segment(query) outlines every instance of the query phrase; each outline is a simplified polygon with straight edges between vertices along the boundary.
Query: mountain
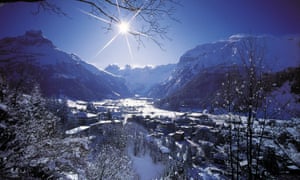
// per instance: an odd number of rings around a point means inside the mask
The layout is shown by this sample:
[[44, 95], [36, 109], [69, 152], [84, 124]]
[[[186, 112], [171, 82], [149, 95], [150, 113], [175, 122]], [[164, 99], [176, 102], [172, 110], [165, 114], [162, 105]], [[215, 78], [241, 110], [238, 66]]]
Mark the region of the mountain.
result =
[[109, 65], [109, 66], [105, 68], [105, 70], [111, 73], [119, 76], [125, 79], [127, 87], [128, 87], [133, 94], [141, 95], [142, 96], [146, 96], [148, 95], [148, 91], [154, 86], [168, 79], [175, 67], [175, 64], [169, 64], [167, 65], [163, 65], [152, 67], [151, 66], [139, 67], [134, 68], [129, 65], [126, 65], [125, 68], [121, 68], [116, 65]]
[[[277, 37], [266, 35], [262, 36], [244, 35], [233, 35], [226, 40], [222, 40], [215, 42], [200, 45], [188, 51], [182, 55], [176, 67], [171, 75], [168, 79], [152, 89], [149, 94], [153, 97], [157, 97], [161, 98], [166, 97], [178, 90], [182, 88], [196, 76], [203, 71], [209, 71], [210, 67], [214, 72], [215, 66], [226, 67], [236, 65], [242, 66], [243, 62], [240, 57], [240, 53], [246, 48], [245, 41], [253, 38], [253, 46], [258, 49], [260, 54], [263, 59], [263, 63], [261, 66], [267, 71], [277, 72], [285, 69], [289, 67], [297, 67], [300, 63], [300, 35], [294, 35], [282, 37]], [[220, 68], [221, 72], [222, 68]]]
[[[161, 99], [157, 104], [162, 107], [169, 109], [183, 110], [202, 109], [206, 109], [213, 113], [224, 112], [223, 104], [226, 104], [225, 94], [226, 90], [222, 84], [228, 81], [226, 74], [230, 73], [235, 78], [230, 82], [232, 83], [242, 75], [240, 72], [233, 67], [216, 66], [216, 67], [201, 71], [185, 85], [171, 94]], [[276, 108], [282, 108], [281, 112], [277, 112], [276, 116], [288, 118], [293, 117], [300, 117], [300, 66], [292, 68], [288, 68], [280, 72], [266, 73], [264, 78], [262, 80], [266, 93], [266, 98], [271, 102], [268, 106], [269, 114], [275, 114], [270, 110], [277, 111]], [[239, 101], [240, 97], [236, 97], [238, 94], [233, 93], [234, 97], [233, 96], [234, 101]], [[240, 86], [238, 85], [231, 84], [231, 89], [235, 90]], [[235, 102], [235, 107], [239, 107], [241, 104]], [[243, 97], [245, 96], [241, 95], [239, 96]]]
[[89, 100], [99, 100], [105, 98], [118, 98], [130, 95], [128, 88], [127, 88], [123, 79], [105, 71], [97, 69], [97, 68], [83, 61], [77, 56], [73, 54], [69, 54], [55, 47], [52, 42], [44, 37], [41, 31], [35, 31], [27, 31], [24, 35], [16, 37], [8, 37], [0, 40], [0, 60], [1, 74], [6, 76], [12, 86], [17, 87], [21, 83], [25, 84], [25, 88], [29, 88], [33, 83], [37, 83], [40, 85], [42, 94], [48, 97], [66, 97], [74, 99]]
[[[271, 36], [247, 36], [235, 35], [226, 40], [200, 45], [184, 54], [180, 60], [172, 74], [167, 80], [151, 89], [150, 93], [153, 97], [157, 97], [161, 98], [158, 104], [162, 107], [174, 109], [193, 108], [214, 110], [215, 102], [220, 101], [224, 101], [224, 97], [218, 97], [217, 95], [222, 89], [222, 83], [226, 82], [226, 74], [231, 73], [234, 79], [238, 79], [246, 74], [245, 67], [252, 62], [251, 58], [258, 60], [256, 67], [263, 72], [267, 78], [263, 78], [263, 83], [266, 84], [268, 91], [268, 98], [274, 100], [273, 107], [276, 100], [277, 107], [287, 106], [288, 111], [295, 112], [299, 115], [300, 109], [300, 82], [298, 77], [300, 66], [300, 36], [289, 36], [278, 38]], [[252, 40], [247, 45], [248, 40]], [[250, 51], [251, 47], [255, 51]]]

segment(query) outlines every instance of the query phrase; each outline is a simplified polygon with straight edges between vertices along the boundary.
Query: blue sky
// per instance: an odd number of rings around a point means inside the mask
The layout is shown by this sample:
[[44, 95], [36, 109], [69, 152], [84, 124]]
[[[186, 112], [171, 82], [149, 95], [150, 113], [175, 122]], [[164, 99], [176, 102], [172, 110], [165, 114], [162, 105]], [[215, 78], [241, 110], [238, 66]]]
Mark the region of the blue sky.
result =
[[42, 11], [37, 15], [33, 15], [33, 12], [37, 10], [37, 5], [33, 3], [21, 3], [5, 4], [0, 7], [0, 38], [8, 36], [13, 36], [22, 35], [27, 30], [34, 29], [43, 31], [44, 36], [51, 40], [57, 47], [67, 52], [77, 54], [84, 60], [100, 68], [104, 68], [109, 64], [118, 64], [122, 66], [129, 64], [137, 66], [166, 64], [178, 62], [181, 55], [188, 50], [200, 44], [206, 43], [228, 38], [231, 35], [240, 33], [263, 34], [268, 34], [279, 36], [290, 34], [300, 34], [300, 1], [296, 0], [182, 0], [182, 7], [178, 7], [175, 15], [181, 22], [168, 21], [164, 22], [171, 27], [168, 35], [172, 40], [163, 41], [165, 49], [165, 51], [161, 50], [156, 44], [149, 40], [144, 41], [145, 47], [138, 48], [136, 41], [132, 38], [129, 38], [132, 48], [133, 56], [131, 57], [128, 51], [127, 45], [124, 37], [120, 36], [108, 47], [97, 56], [97, 52], [114, 36], [115, 31], [107, 32], [103, 29], [104, 24], [82, 13], [79, 9], [90, 10], [87, 6], [70, 0], [66, 1], [52, 0], [67, 13], [69, 17], [60, 16]]

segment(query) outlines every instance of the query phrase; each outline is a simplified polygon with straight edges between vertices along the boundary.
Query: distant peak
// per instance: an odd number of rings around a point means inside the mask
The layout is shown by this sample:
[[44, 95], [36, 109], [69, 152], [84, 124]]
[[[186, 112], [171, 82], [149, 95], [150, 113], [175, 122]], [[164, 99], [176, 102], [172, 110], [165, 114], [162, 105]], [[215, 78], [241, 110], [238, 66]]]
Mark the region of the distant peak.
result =
[[48, 46], [52, 48], [56, 48], [55, 47], [51, 41], [44, 37], [42, 31], [40, 30], [27, 30], [24, 35], [20, 37], [21, 39], [21, 43], [27, 45], [35, 45], [39, 46], [44, 45]]
[[104, 69], [108, 68], [112, 68], [119, 69], [121, 68], [116, 64], [110, 64]]
[[105, 69], [105, 71], [107, 71], [111, 73], [115, 73], [119, 71], [120, 69], [121, 68], [117, 65], [115, 64], [112, 64], [108, 65]]
[[269, 34], [257, 34], [259, 35], [253, 34], [247, 34], [239, 33], [241, 34], [236, 34], [232, 35], [227, 39], [230, 41], [237, 41], [242, 39], [251, 38], [259, 39], [264, 38], [272, 38], [273, 36]]
[[122, 69], [130, 69], [128, 70], [132, 69], [131, 65], [127, 64], [126, 63], [125, 67], [121, 68]]
[[228, 38], [233, 40], [237, 39], [239, 39], [250, 36], [247, 34], [235, 34], [233, 35], [232, 35]]
[[42, 31], [40, 30], [28, 30], [27, 32], [26, 30], [25, 36], [38, 37], [43, 37]]

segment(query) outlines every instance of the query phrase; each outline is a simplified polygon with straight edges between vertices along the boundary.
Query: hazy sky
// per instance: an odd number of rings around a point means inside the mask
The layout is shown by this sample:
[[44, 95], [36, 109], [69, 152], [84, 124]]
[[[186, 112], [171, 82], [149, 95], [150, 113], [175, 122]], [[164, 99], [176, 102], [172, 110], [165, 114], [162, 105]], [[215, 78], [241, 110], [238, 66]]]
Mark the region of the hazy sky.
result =
[[26, 30], [42, 30], [45, 37], [49, 39], [59, 48], [67, 52], [77, 54], [84, 60], [101, 68], [105, 67], [109, 64], [118, 64], [121, 66], [128, 64], [141, 66], [146, 65], [154, 65], [172, 63], [177, 63], [181, 55], [188, 50], [200, 44], [206, 43], [228, 38], [231, 35], [239, 33], [264, 34], [268, 34], [279, 36], [290, 34], [300, 34], [300, 0], [182, 0], [182, 7], [179, 7], [175, 15], [182, 23], [170, 21], [165, 22], [172, 27], [171, 28], [168, 35], [173, 39], [170, 41], [163, 41], [166, 50], [162, 51], [158, 46], [149, 40], [144, 41], [145, 47], [137, 48], [137, 42], [132, 38], [128, 38], [132, 47], [133, 57], [129, 54], [125, 38], [121, 35], [109, 46], [96, 57], [97, 52], [114, 36], [115, 32], [107, 32], [103, 29], [104, 24], [82, 13], [79, 9], [90, 10], [87, 6], [80, 3], [76, 3], [72, 0], [52, 0], [67, 13], [69, 17], [59, 16], [48, 12], [42, 11], [37, 15], [32, 14], [38, 9], [36, 3], [16, 3], [0, 5], [0, 38], [8, 36], [16, 36], [24, 34]]

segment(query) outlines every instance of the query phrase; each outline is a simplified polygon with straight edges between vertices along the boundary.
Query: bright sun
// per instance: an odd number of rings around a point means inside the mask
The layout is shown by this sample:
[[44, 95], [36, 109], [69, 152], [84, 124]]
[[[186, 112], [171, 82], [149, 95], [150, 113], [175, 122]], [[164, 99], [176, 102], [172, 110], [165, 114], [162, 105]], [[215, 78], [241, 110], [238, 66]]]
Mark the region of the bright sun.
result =
[[127, 21], [119, 21], [116, 19], [122, 19], [122, 17], [120, 14], [120, 9], [118, 1], [120, 0], [115, 0], [116, 2], [118, 13], [118, 18], [117, 18], [112, 19], [115, 21], [107, 20], [101, 17], [85, 11], [81, 11], [84, 13], [96, 19], [109, 25], [109, 26], [114, 25], [118, 28], [118, 32], [104, 45], [102, 49], [99, 50], [95, 57], [99, 55], [102, 52], [120, 35], [124, 35], [127, 45], [129, 53], [132, 60], [132, 53], [130, 43], [127, 35], [130, 34], [135, 35], [139, 35], [143, 36], [148, 37], [147, 35], [135, 30], [130, 26], [131, 22], [135, 19], [142, 10], [142, 7], [136, 11], [134, 15]]
[[122, 34], [127, 34], [129, 31], [129, 23], [127, 22], [122, 21], [118, 24], [119, 32]]

